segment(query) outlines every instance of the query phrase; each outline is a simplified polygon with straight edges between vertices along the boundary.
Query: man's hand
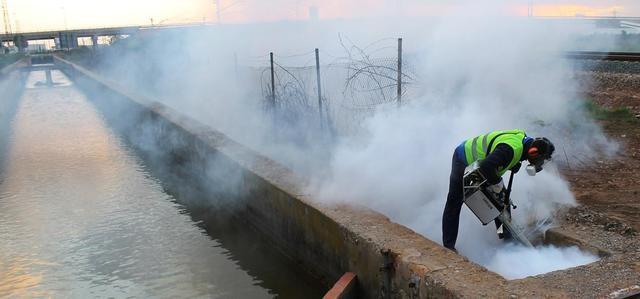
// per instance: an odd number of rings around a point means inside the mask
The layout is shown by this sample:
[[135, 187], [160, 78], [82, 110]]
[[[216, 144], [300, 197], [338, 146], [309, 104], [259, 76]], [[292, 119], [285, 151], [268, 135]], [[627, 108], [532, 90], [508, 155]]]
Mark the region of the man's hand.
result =
[[506, 190], [504, 186], [504, 184], [502, 180], [501, 179], [498, 183], [493, 185], [487, 186], [487, 190], [491, 193], [492, 193], [494, 198], [497, 202], [496, 204], [499, 204], [498, 209], [502, 210], [506, 207], [506, 203], [502, 203], [506, 197]]
[[491, 185], [487, 187], [488, 188], [486, 189], [495, 194], [499, 194], [505, 189], [504, 184], [502, 180], [500, 180], [497, 184]]

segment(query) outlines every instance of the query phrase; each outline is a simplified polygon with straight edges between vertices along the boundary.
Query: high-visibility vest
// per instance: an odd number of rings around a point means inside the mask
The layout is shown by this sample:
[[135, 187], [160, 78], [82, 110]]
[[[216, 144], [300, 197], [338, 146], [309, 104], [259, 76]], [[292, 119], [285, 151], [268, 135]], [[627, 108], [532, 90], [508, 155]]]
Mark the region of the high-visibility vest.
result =
[[522, 156], [524, 148], [523, 141], [526, 136], [525, 130], [513, 129], [515, 130], [500, 131], [496, 131], [486, 134], [480, 135], [474, 138], [468, 139], [464, 144], [464, 152], [467, 164], [468, 165], [472, 164], [473, 162], [482, 160], [495, 149], [498, 144], [505, 144], [511, 147], [513, 150], [514, 155], [508, 166], [505, 168], [500, 167], [498, 170], [498, 175], [501, 176], [507, 171], [514, 167], [520, 160]]

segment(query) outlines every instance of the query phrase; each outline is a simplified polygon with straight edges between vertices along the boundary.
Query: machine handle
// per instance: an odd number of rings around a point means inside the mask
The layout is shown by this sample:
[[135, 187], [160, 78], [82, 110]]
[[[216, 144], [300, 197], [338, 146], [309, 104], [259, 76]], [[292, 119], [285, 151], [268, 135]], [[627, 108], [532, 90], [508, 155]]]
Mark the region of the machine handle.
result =
[[511, 172], [507, 188], [505, 194], [505, 199], [504, 197], [505, 202], [505, 206], [511, 206], [514, 208], [512, 209], [517, 209], [517, 206], [511, 203], [510, 195], [511, 193], [512, 186], [513, 180], [515, 173], [516, 172], [512, 171]]

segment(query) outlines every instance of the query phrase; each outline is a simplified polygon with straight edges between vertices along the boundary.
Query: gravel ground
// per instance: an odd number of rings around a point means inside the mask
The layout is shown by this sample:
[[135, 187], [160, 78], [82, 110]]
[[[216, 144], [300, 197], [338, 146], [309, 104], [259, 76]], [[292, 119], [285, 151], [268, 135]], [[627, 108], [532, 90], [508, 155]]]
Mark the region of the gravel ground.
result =
[[632, 74], [640, 74], [640, 62], [611, 61], [589, 60], [575, 60], [574, 63], [574, 67], [576, 71], [582, 71], [605, 72], [609, 73]]
[[574, 75], [579, 81], [586, 97], [592, 100], [597, 104], [606, 108], [626, 108], [638, 118], [640, 118], [640, 74], [634, 74], [598, 71], [577, 71]]

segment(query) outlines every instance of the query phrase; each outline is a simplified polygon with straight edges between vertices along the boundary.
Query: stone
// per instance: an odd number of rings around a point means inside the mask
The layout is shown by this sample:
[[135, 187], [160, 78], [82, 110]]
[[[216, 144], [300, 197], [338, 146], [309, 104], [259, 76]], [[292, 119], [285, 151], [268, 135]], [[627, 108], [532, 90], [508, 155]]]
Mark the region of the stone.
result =
[[621, 227], [620, 223], [610, 222], [605, 225], [605, 229], [608, 231], [614, 231]]

